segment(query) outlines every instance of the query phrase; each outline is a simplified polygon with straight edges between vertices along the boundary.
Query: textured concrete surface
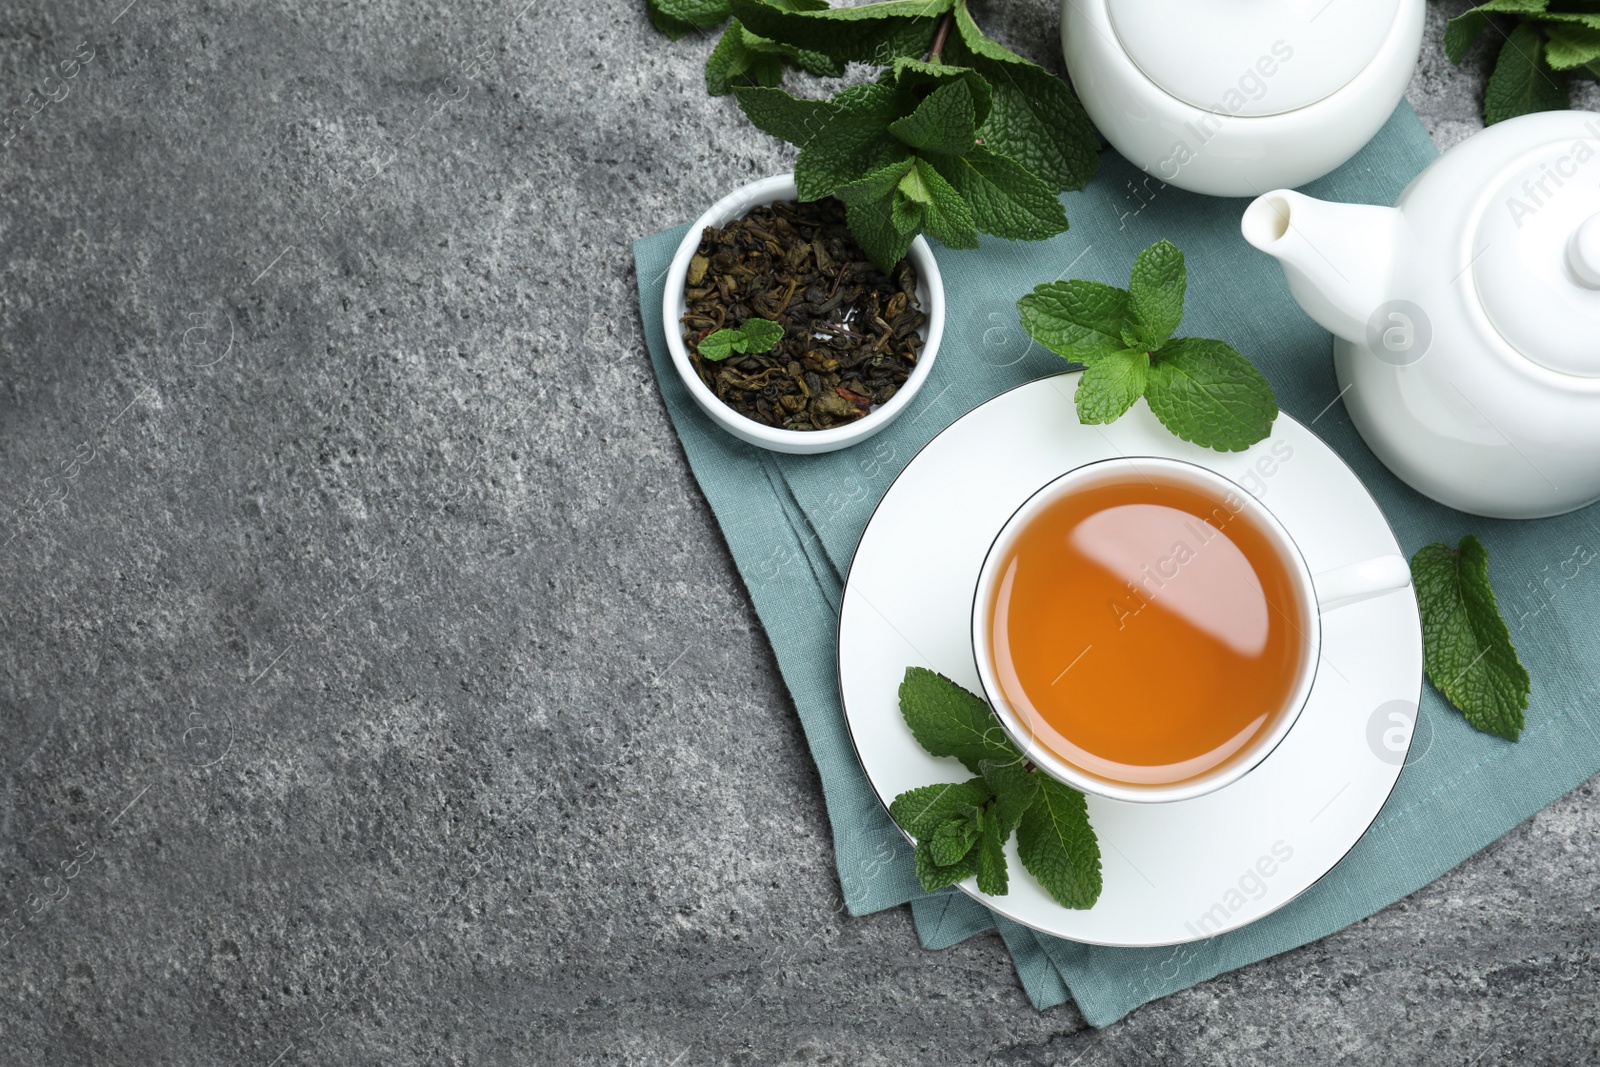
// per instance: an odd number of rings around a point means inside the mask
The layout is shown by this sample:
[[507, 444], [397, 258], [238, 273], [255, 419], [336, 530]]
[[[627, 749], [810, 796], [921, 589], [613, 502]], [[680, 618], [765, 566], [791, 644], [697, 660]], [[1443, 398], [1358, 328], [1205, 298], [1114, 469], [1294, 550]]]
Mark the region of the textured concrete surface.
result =
[[[734, 182], [783, 169], [790, 156], [701, 89], [705, 39], [670, 43], [649, 28], [639, 0], [251, 4], [233, 0], [8, 0], [0, 14], [0, 99], [17, 127], [0, 153], [0, 542], [0, 767], [0, 1062], [67, 1064], [651, 1064], [1576, 1063], [1598, 1058], [1600, 822], [1592, 781], [1422, 893], [1341, 934], [1146, 1007], [1104, 1033], [1087, 1029], [1071, 1007], [1035, 1014], [994, 937], [924, 953], [903, 910], [858, 920], [843, 916], [819, 787], [767, 645], [677, 445], [643, 355], [628, 241], [695, 214]], [[1455, 4], [1436, 7], [1411, 99], [1442, 144], [1470, 133], [1486, 65], [1450, 69], [1435, 42]], [[1059, 68], [1054, 8], [1044, 0], [989, 0], [989, 25], [1018, 48]]]

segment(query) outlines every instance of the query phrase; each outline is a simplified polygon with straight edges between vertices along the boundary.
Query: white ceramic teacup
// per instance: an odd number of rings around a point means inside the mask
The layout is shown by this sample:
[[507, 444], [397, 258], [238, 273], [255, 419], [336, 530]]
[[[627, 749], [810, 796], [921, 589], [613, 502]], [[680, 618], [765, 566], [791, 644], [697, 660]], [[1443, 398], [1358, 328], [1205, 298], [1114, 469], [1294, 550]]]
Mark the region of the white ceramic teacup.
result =
[[[1201, 796], [1238, 780], [1259, 764], [1290, 732], [1310, 695], [1320, 658], [1322, 613], [1410, 585], [1409, 565], [1403, 557], [1390, 553], [1312, 576], [1297, 546], [1277, 518], [1254, 495], [1226, 477], [1191, 462], [1155, 457], [1124, 457], [1087, 464], [1061, 475], [1037, 491], [1014, 512], [998, 533], [980, 571], [973, 600], [971, 628], [976, 666], [984, 693], [1002, 726], [1033, 764], [1051, 776], [1086, 793], [1133, 802], [1171, 802]], [[1287, 698], [1266, 728], [1213, 768], [1169, 784], [1137, 784], [1109, 779], [1081, 769], [1046, 746], [1028, 724], [1026, 717], [1010, 704], [998, 677], [991, 625], [1002, 569], [1019, 535], [1038, 516], [1063, 497], [1103, 484], [1127, 481], [1130, 475], [1186, 486], [1220, 502], [1232, 516], [1241, 516], [1266, 537], [1297, 593], [1297, 618], [1290, 619], [1301, 645], [1300, 665]]]

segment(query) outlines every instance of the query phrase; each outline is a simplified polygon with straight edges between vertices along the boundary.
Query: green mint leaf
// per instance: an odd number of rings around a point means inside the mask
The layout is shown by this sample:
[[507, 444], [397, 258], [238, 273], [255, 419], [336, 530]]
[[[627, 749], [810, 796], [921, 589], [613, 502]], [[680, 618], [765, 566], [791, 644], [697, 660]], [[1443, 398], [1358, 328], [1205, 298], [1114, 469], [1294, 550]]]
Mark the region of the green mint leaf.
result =
[[653, 24], [671, 39], [677, 40], [698, 29], [704, 29], [717, 26], [729, 17], [729, 0], [647, 0], [647, 11]]
[[799, 198], [806, 201], [820, 199], [890, 161], [884, 158], [887, 151], [896, 159], [904, 159], [906, 150], [889, 137], [889, 126], [904, 113], [909, 103], [905, 95], [890, 87], [873, 84], [863, 84], [851, 87], [835, 95], [831, 102], [837, 110], [823, 122], [819, 132], [802, 145], [796, 161], [795, 171]]
[[1102, 889], [1100, 854], [1097, 838], [1089, 822], [1083, 794], [1050, 778], [1040, 776], [1040, 797], [1023, 814], [1017, 833], [1019, 855], [1025, 867], [1056, 902], [1067, 908], [1086, 909], [1094, 905]]
[[983, 782], [995, 798], [990, 810], [992, 822], [997, 829], [1002, 841], [1012, 833], [1020, 822], [1023, 814], [1039, 797], [1039, 777], [1020, 760], [1010, 761], [985, 760], [979, 765]]
[[1041, 284], [1017, 302], [1024, 330], [1046, 348], [1071, 361], [1084, 362], [1096, 356], [1114, 354], [1124, 349], [1120, 328], [1126, 319], [1129, 297], [1126, 291], [1098, 282], [1076, 279]]
[[[927, 160], [918, 157], [896, 187], [905, 201], [916, 206], [921, 227], [950, 248], [974, 248], [978, 246], [978, 237], [972, 216], [965, 202]], [[902, 202], [897, 197], [896, 208]]]
[[890, 817], [903, 829], [919, 842], [930, 838], [938, 828], [951, 817], [970, 807], [980, 807], [991, 798], [990, 788], [982, 778], [975, 778], [963, 783], [943, 783], [909, 790], [898, 795], [890, 806]]
[[909, 239], [924, 226], [924, 215], [921, 205], [912, 199], [903, 191], [897, 188], [892, 198], [890, 217], [893, 226], [897, 234], [903, 234]]
[[740, 329], [720, 329], [704, 337], [695, 347], [702, 358], [712, 361], [723, 361], [735, 352], [743, 353], [747, 351], [748, 340]]
[[1257, 369], [1233, 348], [1222, 341], [1185, 338], [1171, 341], [1154, 354], [1144, 394], [1151, 410], [1172, 433], [1184, 440], [1221, 451], [1242, 451], [1267, 436], [1279, 411], [1271, 387]]
[[784, 60], [780, 55], [767, 53], [751, 47], [752, 42], [761, 40], [750, 35], [735, 19], [728, 26], [707, 59], [705, 70], [707, 92], [713, 96], [728, 95], [736, 85], [776, 86], [781, 82]]
[[1477, 537], [1466, 535], [1456, 550], [1442, 543], [1425, 546], [1411, 559], [1411, 572], [1422, 620], [1426, 672], [1431, 682], [1478, 729], [1515, 742], [1520, 735], [1530, 690], [1530, 677], [1519, 660], [1489, 582], [1487, 552]]
[[1515, 28], [1503, 46], [1485, 92], [1484, 105], [1484, 120], [1487, 126], [1532, 112], [1566, 109], [1569, 105], [1569, 93], [1565, 80], [1551, 70], [1545, 58], [1545, 36], [1536, 25], [1525, 21]]
[[1177, 328], [1182, 318], [1186, 283], [1186, 271], [1183, 253], [1167, 240], [1161, 240], [1139, 254], [1132, 269], [1129, 291], [1128, 326], [1123, 335], [1129, 347], [1152, 351], [1160, 348]]
[[1564, 11], [1565, 12], [1542, 12], [1531, 17], [1549, 29], [1552, 24], [1566, 23], [1595, 28], [1600, 28], [1600, 12], [1585, 13]]
[[1004, 835], [994, 819], [990, 817], [984, 819], [974, 853], [978, 891], [993, 896], [1007, 895], [1009, 881], [1007, 864], [1004, 852]]
[[963, 154], [974, 146], [976, 133], [975, 106], [971, 89], [965, 80], [954, 80], [936, 89], [920, 102], [913, 113], [890, 123], [889, 130], [893, 135], [913, 149], [934, 154]]
[[1490, 14], [1476, 7], [1448, 21], [1444, 37], [1444, 44], [1447, 56], [1452, 64], [1459, 65], [1471, 47], [1488, 27], [1492, 20]]
[[1062, 79], [1028, 61], [1000, 61], [976, 54], [961, 55], [962, 49], [950, 56], [950, 61], [972, 67], [991, 85], [992, 106], [978, 133], [985, 146], [998, 155], [1006, 157], [1041, 180], [1053, 192], [1083, 188], [1099, 168], [1100, 137], [1070, 87]]
[[941, 866], [932, 858], [932, 841], [923, 841], [916, 846], [914, 854], [916, 872], [920, 885], [925, 892], [933, 892], [961, 881], [975, 874], [977, 870], [977, 849], [971, 850], [957, 862], [951, 865]]
[[1068, 219], [1058, 197], [1045, 182], [1012, 160], [996, 154], [987, 147], [976, 145], [963, 156], [938, 156], [931, 161], [940, 173], [968, 204], [977, 230], [1010, 240], [1040, 240], [1068, 230]]
[[1554, 71], [1565, 71], [1581, 67], [1600, 58], [1600, 29], [1582, 25], [1557, 23], [1546, 25], [1548, 40], [1545, 60]]
[[938, 866], [947, 866], [956, 864], [970, 851], [978, 838], [983, 822], [982, 809], [969, 807], [961, 812], [948, 818], [934, 832], [930, 840], [930, 856]]
[[846, 223], [863, 249], [886, 274], [906, 255], [921, 217], [920, 212], [902, 204], [898, 186], [915, 165], [915, 160], [908, 159], [876, 169], [864, 177], [839, 187], [835, 193], [846, 205]]
[[[746, 46], [752, 50], [781, 56], [808, 73], [821, 77], [837, 78], [844, 74], [846, 65], [843, 61], [815, 52], [779, 43], [752, 33], [746, 28], [744, 36]], [[829, 7], [828, 0], [768, 0], [769, 4], [783, 11], [792, 12], [825, 10]]]
[[896, 60], [892, 67], [886, 69], [880, 79], [904, 91], [919, 95], [919, 90], [931, 90], [959, 81], [966, 85], [973, 102], [975, 128], [986, 120], [992, 104], [992, 91], [987, 81], [971, 68], [950, 65], [937, 58], [927, 62], [911, 57], [903, 57]]
[[838, 108], [831, 101], [800, 99], [776, 88], [734, 88], [733, 92], [741, 108], [753, 124], [765, 132], [791, 144], [803, 147], [818, 135], [828, 120], [837, 114]]
[[901, 712], [918, 743], [932, 755], [956, 757], [974, 773], [979, 773], [982, 761], [1019, 761], [1021, 756], [982, 699], [968, 692], [940, 674], [924, 668], [909, 667], [899, 689]]
[[954, 9], [956, 30], [960, 40], [971, 53], [989, 60], [1013, 64], [1026, 65], [1028, 61], [984, 35], [973, 19], [968, 8], [967, 0], [959, 0]]
[[771, 320], [752, 316], [741, 326], [740, 331], [747, 344], [743, 351], [756, 354], [768, 352], [784, 336], [784, 327]]
[[808, 11], [788, 11], [766, 0], [730, 0], [731, 13], [753, 32], [796, 48], [819, 53], [841, 62], [858, 61], [886, 67], [899, 57], [924, 55], [930, 48], [941, 16], [949, 9], [953, 0], [894, 0], [855, 7], [825, 8]]
[[846, 207], [846, 223], [861, 247], [878, 267], [887, 274], [904, 258], [914, 238], [920, 215], [898, 202], [899, 193], [895, 190], [882, 200], [852, 203]]
[[767, 132], [801, 148], [794, 167], [799, 199], [807, 201], [822, 199], [888, 161], [883, 158], [886, 151], [904, 157], [906, 150], [888, 136], [888, 126], [903, 114], [909, 100], [892, 87], [864, 83], [844, 90], [828, 101], [800, 100], [777, 88], [738, 88], [733, 91], [742, 109], [755, 125]]
[[1081, 424], [1107, 424], [1121, 417], [1145, 393], [1150, 367], [1150, 355], [1141, 349], [1088, 357], [1075, 392], [1075, 406]]

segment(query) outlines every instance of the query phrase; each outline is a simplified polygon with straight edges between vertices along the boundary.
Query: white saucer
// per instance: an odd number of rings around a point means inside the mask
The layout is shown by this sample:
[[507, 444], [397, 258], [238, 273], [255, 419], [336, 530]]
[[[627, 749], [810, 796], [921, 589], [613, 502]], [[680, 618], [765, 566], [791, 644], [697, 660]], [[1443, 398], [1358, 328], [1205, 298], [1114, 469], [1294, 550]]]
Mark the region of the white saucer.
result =
[[[1271, 437], [1243, 453], [1224, 454], [1187, 444], [1168, 433], [1142, 403], [1110, 426], [1081, 426], [1073, 406], [1076, 372], [1035, 381], [994, 398], [955, 422], [925, 447], [892, 485], [864, 531], [846, 584], [839, 629], [839, 688], [855, 747], [870, 781], [885, 806], [906, 789], [971, 777], [956, 759], [931, 757], [919, 747], [899, 714], [897, 690], [907, 665], [926, 666], [980, 693], [968, 629], [976, 576], [996, 531], [1025, 499], [1046, 482], [1083, 463], [1121, 455], [1167, 456], [1202, 464], [1252, 490], [1295, 538], [1313, 574], [1400, 550], [1385, 518], [1357, 477], [1319, 438], [1287, 415], [1280, 414]], [[1055, 904], [1019, 863], [1014, 840], [1006, 847], [1012, 876], [1007, 896], [982, 895], [971, 879], [959, 887], [996, 912], [1045, 933], [1094, 944], [1135, 947], [1178, 944], [1234, 929], [1277, 910], [1311, 886], [1344, 857], [1377, 816], [1401, 770], [1421, 694], [1422, 644], [1417, 603], [1410, 588], [1325, 612], [1322, 655], [1311, 697], [1292, 731], [1267, 759], [1240, 781], [1208, 796], [1169, 804], [1136, 804], [1089, 797], [1088, 808], [1102, 851], [1104, 889], [1094, 908], [1078, 911]]]

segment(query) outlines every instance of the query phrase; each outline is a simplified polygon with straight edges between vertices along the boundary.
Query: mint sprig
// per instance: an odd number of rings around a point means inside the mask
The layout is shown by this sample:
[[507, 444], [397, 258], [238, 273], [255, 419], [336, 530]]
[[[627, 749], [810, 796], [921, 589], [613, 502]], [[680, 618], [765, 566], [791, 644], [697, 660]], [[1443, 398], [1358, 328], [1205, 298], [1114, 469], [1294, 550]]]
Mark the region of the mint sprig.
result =
[[1486, 126], [1532, 112], [1569, 108], [1571, 78], [1580, 77], [1600, 81], [1600, 12], [1591, 0], [1489, 0], [1450, 20], [1443, 38], [1449, 61], [1458, 65], [1491, 25], [1499, 31], [1489, 36], [1498, 46], [1497, 60], [1485, 91], [1483, 116]]
[[1034, 769], [1012, 743], [983, 700], [933, 671], [910, 666], [899, 689], [901, 714], [917, 740], [932, 755], [954, 757], [978, 775], [964, 782], [932, 785], [903, 792], [890, 805], [891, 818], [916, 840], [915, 865], [919, 882], [928, 893], [976, 875], [978, 890], [990, 895], [1006, 895], [1010, 886], [1004, 843], [1015, 831], [1022, 863], [1054, 900], [1068, 908], [1087, 909], [1097, 901], [1102, 885], [1099, 847], [1082, 794]]
[[760, 354], [769, 351], [784, 335], [784, 328], [774, 321], [753, 316], [738, 327], [719, 329], [702, 338], [696, 345], [696, 350], [702, 358], [712, 361], [721, 361], [736, 353]]
[[[707, 88], [714, 95], [731, 92], [755, 126], [800, 148], [794, 170], [801, 201], [836, 195], [847, 203], [847, 224], [865, 252], [886, 272], [903, 258], [913, 240], [923, 232], [951, 248], [977, 248], [980, 232], [1018, 241], [1048, 238], [1069, 228], [1059, 192], [1084, 186], [1097, 168], [1100, 139], [1066, 82], [983, 35], [964, 0], [890, 0], [834, 9], [823, 0], [647, 0], [656, 23], [669, 33], [706, 26], [719, 10], [733, 18], [706, 63]], [[796, 67], [814, 74], [837, 75], [852, 61], [882, 68], [876, 82], [851, 86], [824, 100], [792, 96], [780, 86], [786, 70]]]
[[1183, 253], [1165, 239], [1141, 252], [1135, 261], [1127, 291], [1099, 282], [1079, 279], [1042, 284], [1017, 302], [1022, 322], [1029, 335], [1046, 348], [1085, 367], [1074, 396], [1080, 423], [1105, 424], [1122, 417], [1141, 396], [1165, 427], [1183, 440], [1221, 451], [1242, 451], [1268, 436], [1279, 410], [1269, 383], [1249, 361], [1224, 341], [1172, 337], [1182, 318], [1187, 281]]
[[1422, 621], [1425, 667], [1430, 681], [1477, 729], [1513, 741], [1518, 741], [1530, 692], [1530, 676], [1519, 660], [1489, 581], [1487, 551], [1477, 538], [1468, 534], [1455, 549], [1441, 542], [1425, 546], [1411, 559], [1411, 571]]

